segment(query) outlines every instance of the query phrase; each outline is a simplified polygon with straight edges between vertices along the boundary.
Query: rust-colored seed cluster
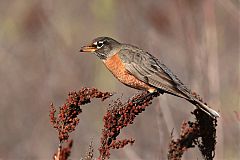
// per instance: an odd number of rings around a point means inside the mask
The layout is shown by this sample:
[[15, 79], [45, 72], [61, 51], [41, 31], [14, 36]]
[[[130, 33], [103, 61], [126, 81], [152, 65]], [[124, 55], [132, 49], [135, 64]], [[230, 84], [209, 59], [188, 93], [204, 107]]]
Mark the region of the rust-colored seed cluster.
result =
[[206, 160], [213, 160], [213, 159], [215, 155], [216, 136], [216, 132], [217, 120], [215, 119], [213, 119], [200, 110], [198, 109], [197, 108], [194, 112], [194, 114], [196, 117], [197, 124], [199, 125], [199, 131], [200, 129], [199, 135], [201, 138], [198, 142], [198, 146], [203, 156]]
[[110, 145], [111, 148], [116, 149], [122, 148], [128, 144], [131, 143], [129, 144], [133, 144], [135, 140], [131, 139], [125, 139], [123, 140], [113, 140], [111, 144]]
[[79, 118], [77, 116], [82, 112], [81, 108], [76, 105], [72, 104], [64, 104], [63, 106], [59, 108], [59, 112], [57, 117], [54, 117], [56, 110], [52, 104], [51, 107], [51, 111], [50, 113], [51, 121], [55, 129], [56, 128], [58, 130], [59, 136], [59, 141], [61, 142], [65, 140], [68, 140], [69, 134], [71, 132], [75, 130], [75, 128], [79, 122]]
[[198, 138], [198, 134], [199, 130], [198, 126], [195, 123], [191, 122], [183, 122], [181, 129], [180, 138], [179, 138], [176, 140], [174, 140], [172, 139], [169, 146], [168, 159], [171, 160], [181, 160], [181, 158], [184, 152], [189, 148], [194, 147], [194, 145], [196, 142], [196, 138]]
[[85, 104], [90, 103], [90, 99], [95, 98], [100, 98], [102, 101], [111, 96], [112, 96], [112, 94], [108, 92], [101, 92], [94, 88], [92, 89], [87, 88], [83, 88], [78, 92], [71, 92], [68, 94], [68, 98], [63, 106], [59, 107], [59, 112], [57, 116], [54, 114], [56, 114], [56, 110], [55, 106], [51, 103], [50, 110], [50, 115], [51, 123], [53, 124], [54, 128], [56, 128], [59, 134], [59, 138], [60, 142], [68, 140], [69, 134], [70, 132], [74, 131], [76, 127], [79, 122], [79, 118], [77, 116], [82, 112], [81, 105]]
[[[133, 123], [136, 116], [145, 110], [151, 103], [151, 101], [154, 97], [159, 96], [160, 93], [151, 94], [144, 92], [133, 97], [126, 102], [122, 103], [119, 99], [110, 105], [106, 113], [103, 118], [104, 123], [104, 127], [102, 131], [101, 144], [99, 148], [100, 155], [98, 159], [102, 160], [110, 158], [110, 149], [117, 149], [122, 148], [128, 144], [134, 144], [134, 139], [116, 139], [120, 133], [121, 129]], [[60, 145], [57, 152], [54, 157], [54, 160], [67, 160], [71, 153], [72, 141], [69, 142], [65, 148], [61, 147], [69, 140], [69, 133], [74, 131], [79, 122], [78, 115], [82, 112], [81, 105], [90, 103], [92, 98], [99, 98], [103, 101], [113, 95], [108, 92], [101, 92], [96, 89], [83, 88], [78, 92], [70, 92], [64, 105], [60, 107], [57, 114], [57, 110], [52, 103], [50, 107], [50, 118], [54, 128], [58, 131]], [[185, 122], [182, 124], [180, 137], [176, 140], [172, 139], [169, 145], [168, 160], [180, 160], [184, 152], [189, 148], [198, 146], [203, 156], [207, 160], [213, 160], [216, 142], [216, 132], [217, 120], [212, 118], [199, 109], [195, 109], [193, 113], [196, 118], [196, 122]], [[93, 149], [91, 143], [87, 156], [83, 159], [88, 160], [93, 160]], [[198, 95], [193, 93], [199, 100], [203, 101]]]
[[115, 103], [109, 108], [104, 117], [104, 128], [102, 132], [101, 145], [99, 149], [100, 153], [99, 159], [104, 159], [109, 158], [110, 154], [110, 149], [115, 149], [122, 148], [129, 143], [132, 144], [135, 142], [131, 139], [117, 140], [117, 136], [120, 134], [120, 130], [130, 124], [132, 124], [136, 116], [137, 115], [145, 110], [145, 108], [152, 102], [150, 102], [153, 98], [154, 97], [159, 95], [158, 93], [149, 95], [148, 94], [148, 97], [146, 92], [135, 96], [124, 104], [120, 101], [115, 101]]
[[196, 121], [194, 122], [183, 122], [181, 129], [180, 137], [176, 140], [172, 139], [169, 145], [168, 159], [171, 160], [180, 160], [183, 154], [188, 148], [195, 147], [196, 144], [199, 148], [203, 156], [206, 160], [213, 160], [216, 142], [216, 132], [217, 120], [213, 119], [199, 109], [195, 109], [193, 113], [196, 117]]
[[[68, 94], [68, 98], [63, 106], [59, 107], [59, 111], [57, 115], [56, 114], [57, 110], [53, 104], [51, 104], [50, 109], [50, 119], [53, 126], [58, 132], [59, 139], [60, 145], [60, 149], [63, 142], [68, 141], [69, 135], [69, 133], [73, 132], [78, 124], [79, 123], [79, 119], [77, 116], [82, 112], [81, 105], [83, 105], [91, 102], [90, 100], [93, 98], [100, 98], [102, 101], [111, 96], [112, 96], [112, 94], [108, 92], [101, 92], [94, 88], [90, 89], [91, 88], [83, 88], [78, 92], [71, 92]], [[62, 152], [62, 149], [61, 151], [58, 152]], [[61, 160], [63, 159], [58, 159]]]

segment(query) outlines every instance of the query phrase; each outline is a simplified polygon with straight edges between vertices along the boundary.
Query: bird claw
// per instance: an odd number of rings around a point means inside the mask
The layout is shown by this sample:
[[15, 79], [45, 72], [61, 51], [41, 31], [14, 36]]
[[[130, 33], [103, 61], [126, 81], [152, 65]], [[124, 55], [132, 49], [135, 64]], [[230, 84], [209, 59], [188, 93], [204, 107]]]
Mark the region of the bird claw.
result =
[[147, 99], [151, 97], [151, 96], [156, 97], [160, 94], [157, 92], [155, 92], [151, 93], [149, 92], [145, 94], [139, 98], [133, 101], [133, 104], [137, 104], [142, 103]]

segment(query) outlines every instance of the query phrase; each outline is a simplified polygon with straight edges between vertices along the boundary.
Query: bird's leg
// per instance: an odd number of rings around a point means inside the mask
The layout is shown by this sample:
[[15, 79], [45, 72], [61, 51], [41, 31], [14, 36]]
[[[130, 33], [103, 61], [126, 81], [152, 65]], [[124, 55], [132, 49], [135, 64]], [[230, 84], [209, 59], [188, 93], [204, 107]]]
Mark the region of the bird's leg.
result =
[[155, 97], [159, 96], [159, 92], [148, 92], [141, 97], [140, 98], [133, 101], [134, 104], [138, 104], [142, 102], [144, 102], [145, 99], [147, 99], [152, 96]]

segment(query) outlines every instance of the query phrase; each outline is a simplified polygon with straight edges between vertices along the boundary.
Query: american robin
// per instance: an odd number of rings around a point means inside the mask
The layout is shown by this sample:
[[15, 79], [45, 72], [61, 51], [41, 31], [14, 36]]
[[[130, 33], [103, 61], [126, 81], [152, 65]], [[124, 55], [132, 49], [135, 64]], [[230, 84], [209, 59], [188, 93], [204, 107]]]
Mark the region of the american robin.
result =
[[119, 81], [128, 86], [140, 90], [147, 90], [150, 94], [155, 92], [166, 93], [179, 97], [183, 98], [190, 102], [205, 112], [209, 115], [214, 118], [220, 117], [218, 113], [197, 99], [185, 85], [163, 64], [159, 60], [149, 53], [135, 46], [127, 44], [122, 44], [111, 38], [107, 37], [99, 37], [94, 39], [91, 44], [87, 46], [83, 46], [80, 50], [80, 52], [84, 52], [93, 53], [101, 59], [105, 65]]

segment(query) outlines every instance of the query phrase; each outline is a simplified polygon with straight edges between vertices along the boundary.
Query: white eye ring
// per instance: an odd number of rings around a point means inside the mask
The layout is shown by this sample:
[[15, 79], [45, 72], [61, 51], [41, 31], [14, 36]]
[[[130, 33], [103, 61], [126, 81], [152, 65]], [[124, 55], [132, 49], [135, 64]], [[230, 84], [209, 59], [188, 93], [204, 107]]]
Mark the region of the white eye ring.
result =
[[99, 41], [94, 43], [97, 47], [98, 49], [102, 47], [104, 44], [104, 42], [103, 41]]

